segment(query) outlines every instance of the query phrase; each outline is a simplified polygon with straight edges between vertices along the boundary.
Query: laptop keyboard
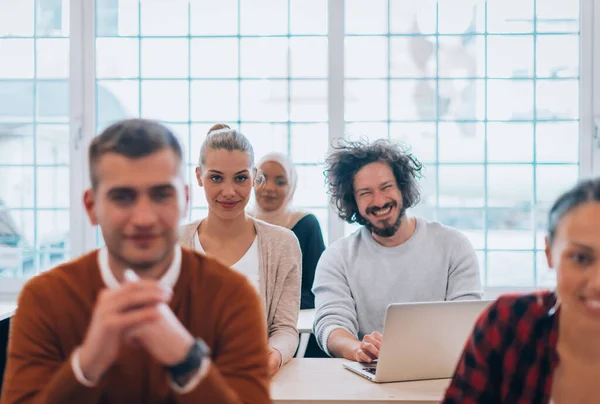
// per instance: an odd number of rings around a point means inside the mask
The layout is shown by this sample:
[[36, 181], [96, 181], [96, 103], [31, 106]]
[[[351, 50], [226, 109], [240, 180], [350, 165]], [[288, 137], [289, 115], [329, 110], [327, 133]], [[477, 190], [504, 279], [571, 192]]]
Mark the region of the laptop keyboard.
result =
[[376, 373], [376, 367], [364, 367], [363, 369], [364, 371], [373, 375], [377, 374]]

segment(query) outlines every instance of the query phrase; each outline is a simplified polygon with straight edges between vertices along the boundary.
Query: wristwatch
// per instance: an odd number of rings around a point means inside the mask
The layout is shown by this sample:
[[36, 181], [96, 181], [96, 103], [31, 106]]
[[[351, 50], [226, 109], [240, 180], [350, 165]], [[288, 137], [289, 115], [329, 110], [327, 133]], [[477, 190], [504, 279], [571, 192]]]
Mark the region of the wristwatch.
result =
[[173, 380], [177, 380], [180, 377], [186, 375], [192, 371], [199, 369], [202, 363], [210, 354], [210, 349], [202, 339], [197, 339], [191, 347], [183, 361], [175, 365], [166, 367], [167, 371]]

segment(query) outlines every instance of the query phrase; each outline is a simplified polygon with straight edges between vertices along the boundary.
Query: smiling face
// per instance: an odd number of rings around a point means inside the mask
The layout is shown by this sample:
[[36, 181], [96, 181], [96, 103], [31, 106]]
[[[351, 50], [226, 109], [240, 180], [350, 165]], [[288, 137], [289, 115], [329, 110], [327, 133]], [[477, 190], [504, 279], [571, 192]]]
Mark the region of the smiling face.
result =
[[263, 178], [260, 184], [256, 184], [255, 188], [257, 204], [266, 212], [272, 212], [280, 209], [289, 197], [291, 189], [287, 175], [282, 165], [273, 161], [266, 161], [260, 167]]
[[600, 330], [600, 230], [600, 203], [591, 201], [583, 204], [573, 209], [561, 218], [551, 245], [547, 241], [546, 252], [549, 266], [557, 270], [557, 292], [564, 310], [568, 311], [573, 317]]
[[381, 237], [391, 237], [395, 235], [401, 224], [405, 211], [401, 192], [397, 185], [396, 179], [392, 170], [388, 164], [383, 162], [373, 162], [363, 167], [355, 174], [353, 183], [354, 189], [354, 195], [360, 215], [369, 223], [365, 226], [373, 233]]
[[254, 177], [250, 155], [246, 152], [234, 150], [230, 151], [223, 149], [208, 149], [204, 157], [204, 163], [202, 167], [196, 169], [196, 174], [199, 185], [204, 188], [210, 212], [222, 219], [232, 219], [242, 214], [250, 198]]

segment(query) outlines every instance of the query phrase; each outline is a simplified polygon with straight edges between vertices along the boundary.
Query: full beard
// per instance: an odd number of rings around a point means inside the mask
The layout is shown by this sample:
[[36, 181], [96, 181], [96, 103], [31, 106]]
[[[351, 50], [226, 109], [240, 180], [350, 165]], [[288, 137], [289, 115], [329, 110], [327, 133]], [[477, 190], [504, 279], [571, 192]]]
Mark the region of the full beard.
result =
[[[395, 221], [389, 225], [387, 220], [384, 222], [382, 227], [374, 224], [368, 219], [364, 220], [366, 221], [365, 227], [372, 233], [380, 237], [387, 238], [394, 236], [397, 232], [401, 225], [402, 220], [406, 213], [406, 207], [402, 206]], [[392, 208], [398, 204], [394, 202]], [[383, 208], [384, 208], [389, 204], [385, 204]], [[369, 209], [379, 209], [375, 207]]]

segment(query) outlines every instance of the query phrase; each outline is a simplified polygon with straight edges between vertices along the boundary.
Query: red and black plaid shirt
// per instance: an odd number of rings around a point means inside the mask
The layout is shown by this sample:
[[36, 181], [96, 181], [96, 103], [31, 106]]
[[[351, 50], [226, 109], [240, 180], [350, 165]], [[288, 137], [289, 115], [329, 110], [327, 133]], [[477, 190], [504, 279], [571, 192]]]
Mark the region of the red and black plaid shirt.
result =
[[553, 372], [558, 362], [556, 347], [558, 332], [558, 313], [555, 294], [550, 291], [523, 296], [509, 295], [501, 297], [484, 312], [476, 323], [473, 333], [467, 342], [465, 348], [443, 402], [444, 404], [505, 403], [517, 404], [548, 403], [551, 395]]

